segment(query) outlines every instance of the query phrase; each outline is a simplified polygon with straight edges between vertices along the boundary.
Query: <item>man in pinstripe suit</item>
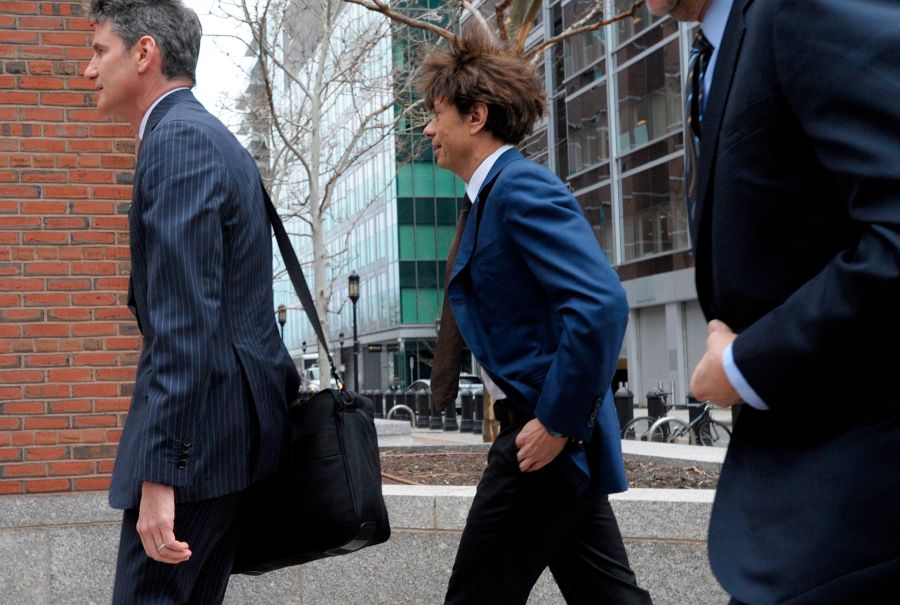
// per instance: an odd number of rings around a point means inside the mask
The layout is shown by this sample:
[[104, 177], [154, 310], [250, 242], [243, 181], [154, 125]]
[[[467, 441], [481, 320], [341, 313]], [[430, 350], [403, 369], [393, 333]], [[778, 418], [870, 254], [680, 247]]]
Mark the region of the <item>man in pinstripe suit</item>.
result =
[[277, 333], [272, 309], [271, 242], [257, 165], [230, 132], [191, 95], [201, 36], [199, 18], [177, 0], [92, 0], [91, 16], [95, 23], [92, 59], [84, 74], [95, 83], [99, 111], [130, 123], [140, 140], [129, 221], [132, 262], [129, 302], [145, 338], [132, 403], [122, 436], [109, 495], [111, 506], [125, 509], [113, 597], [114, 603], [220, 603], [224, 597], [234, 554], [236, 520], [245, 488], [278, 469], [285, 438], [286, 401], [296, 393], [300, 378]]

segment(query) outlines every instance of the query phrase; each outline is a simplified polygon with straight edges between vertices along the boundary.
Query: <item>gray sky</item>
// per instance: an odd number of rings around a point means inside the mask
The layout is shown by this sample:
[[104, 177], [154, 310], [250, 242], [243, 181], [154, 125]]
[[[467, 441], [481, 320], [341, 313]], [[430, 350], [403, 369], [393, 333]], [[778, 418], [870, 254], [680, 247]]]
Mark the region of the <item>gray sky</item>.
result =
[[249, 59], [244, 57], [246, 48], [241, 41], [221, 35], [242, 35], [245, 39], [249, 37], [249, 32], [240, 32], [236, 21], [222, 18], [223, 11], [219, 6], [220, 0], [184, 0], [185, 4], [197, 12], [203, 26], [203, 36], [197, 74], [197, 84], [194, 90], [196, 96], [206, 107], [212, 113], [236, 131], [236, 114], [231, 110], [236, 95], [243, 91], [246, 85], [243, 72], [240, 66], [249, 67]]

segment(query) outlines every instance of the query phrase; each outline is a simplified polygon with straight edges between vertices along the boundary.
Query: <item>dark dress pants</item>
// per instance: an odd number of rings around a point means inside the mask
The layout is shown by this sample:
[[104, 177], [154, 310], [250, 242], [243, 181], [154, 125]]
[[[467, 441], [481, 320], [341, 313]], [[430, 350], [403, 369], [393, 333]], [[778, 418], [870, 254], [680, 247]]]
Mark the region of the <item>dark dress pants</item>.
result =
[[559, 457], [539, 471], [523, 473], [518, 469], [515, 440], [526, 418], [500, 425], [501, 431], [489, 454], [488, 465], [478, 487], [463, 533], [451, 576], [445, 605], [508, 605], [525, 604], [535, 583], [545, 568], [549, 567], [567, 603], [599, 605], [643, 605], [651, 603], [649, 593], [637, 586], [608, 497], [593, 494], [576, 497], [566, 481]]
[[234, 559], [237, 537], [236, 522], [244, 492], [239, 492], [204, 501], [176, 504], [174, 533], [177, 539], [188, 543], [193, 554], [188, 561], [175, 565], [157, 562], [147, 556], [136, 529], [138, 509], [124, 510], [112, 605], [133, 605], [218, 604], [223, 601]]

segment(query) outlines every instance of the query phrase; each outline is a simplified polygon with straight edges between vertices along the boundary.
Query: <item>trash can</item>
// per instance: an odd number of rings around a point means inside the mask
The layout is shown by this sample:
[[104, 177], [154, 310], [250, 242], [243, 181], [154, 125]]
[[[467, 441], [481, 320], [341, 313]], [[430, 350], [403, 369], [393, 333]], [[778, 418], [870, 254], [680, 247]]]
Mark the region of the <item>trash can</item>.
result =
[[648, 415], [653, 418], [660, 418], [666, 415], [667, 409], [666, 401], [667, 393], [660, 388], [655, 388], [647, 393]]
[[626, 384], [619, 382], [619, 389], [615, 392], [614, 397], [615, 405], [620, 428], [625, 426], [626, 423], [633, 419], [634, 415], [634, 394], [627, 388]]

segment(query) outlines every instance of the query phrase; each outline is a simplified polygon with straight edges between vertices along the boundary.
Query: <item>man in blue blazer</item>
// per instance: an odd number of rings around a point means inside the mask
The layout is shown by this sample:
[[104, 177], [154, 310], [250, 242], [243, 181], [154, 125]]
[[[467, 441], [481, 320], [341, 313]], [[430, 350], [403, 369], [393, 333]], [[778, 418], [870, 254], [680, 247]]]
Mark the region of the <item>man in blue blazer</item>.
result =
[[140, 140], [129, 219], [132, 262], [129, 300], [144, 337], [132, 403], [120, 443], [109, 496], [112, 507], [125, 509], [113, 599], [114, 603], [218, 603], [223, 599], [234, 554], [235, 524], [244, 488], [278, 470], [285, 436], [287, 399], [296, 393], [300, 378], [278, 335], [273, 312], [271, 238], [257, 166], [235, 137], [191, 95], [202, 30], [197, 15], [176, 0], [93, 0], [90, 13], [95, 22], [92, 59], [84, 74], [95, 84], [99, 111], [130, 123]]
[[900, 575], [900, 389], [894, 345], [900, 336], [900, 93], [900, 2], [885, 0], [650, 0], [650, 7], [659, 14], [669, 11], [676, 19], [702, 21], [703, 40], [696, 46], [714, 50], [703, 80], [690, 88], [706, 99], [688, 113], [695, 118], [702, 114], [700, 129], [686, 136], [699, 138], [695, 188], [688, 193], [699, 300], [710, 323], [707, 350], [691, 381], [694, 395], [726, 406], [744, 401], [721, 475], [709, 532], [709, 553], [713, 572], [737, 603], [814, 605], [890, 602]]
[[[463, 532], [446, 597], [447, 604], [524, 604], [538, 576], [548, 565], [568, 603], [649, 604], [649, 595], [636, 584], [607, 494], [626, 490], [618, 427], [610, 387], [629, 312], [624, 293], [577, 202], [556, 175], [526, 159], [513, 146], [525, 137], [544, 110], [543, 90], [532, 66], [471, 31], [449, 52], [435, 52], [423, 63], [425, 101], [434, 114], [424, 133], [431, 138], [437, 163], [465, 180], [472, 207], [452, 254], [447, 291], [451, 313], [442, 323], [441, 338], [453, 324], [484, 369], [487, 388], [496, 396], [495, 410], [501, 426]], [[437, 390], [445, 376], [432, 376]], [[454, 383], [458, 367], [448, 369]]]

